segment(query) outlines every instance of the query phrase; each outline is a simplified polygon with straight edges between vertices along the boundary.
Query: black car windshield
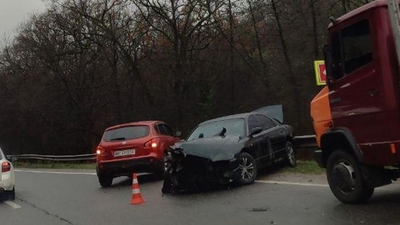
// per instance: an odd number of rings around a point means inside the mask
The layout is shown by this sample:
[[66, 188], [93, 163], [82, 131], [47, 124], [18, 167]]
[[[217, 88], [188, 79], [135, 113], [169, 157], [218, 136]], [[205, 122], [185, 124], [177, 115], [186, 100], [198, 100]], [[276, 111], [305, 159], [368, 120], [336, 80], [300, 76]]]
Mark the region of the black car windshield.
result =
[[245, 132], [244, 125], [244, 119], [240, 118], [238, 119], [230, 119], [218, 121], [201, 125], [196, 128], [191, 134], [188, 138], [187, 141], [193, 140], [199, 138], [207, 138], [215, 135], [222, 131], [223, 128], [227, 129], [225, 135], [235, 135], [244, 136]]
[[103, 140], [108, 142], [109, 141], [118, 141], [135, 139], [143, 137], [149, 135], [149, 127], [147, 126], [128, 126], [126, 127], [125, 127], [109, 130], [104, 133]]

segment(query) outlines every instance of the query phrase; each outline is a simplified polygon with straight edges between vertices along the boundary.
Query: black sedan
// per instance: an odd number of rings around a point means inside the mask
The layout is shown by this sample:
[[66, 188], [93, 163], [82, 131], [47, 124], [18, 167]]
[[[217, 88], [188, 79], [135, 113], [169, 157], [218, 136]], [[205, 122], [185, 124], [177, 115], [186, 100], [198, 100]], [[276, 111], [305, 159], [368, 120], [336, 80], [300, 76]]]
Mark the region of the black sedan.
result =
[[258, 170], [269, 165], [280, 162], [286, 162], [289, 166], [296, 167], [295, 150], [293, 144], [293, 128], [289, 125], [282, 124], [283, 118], [282, 106], [276, 105], [262, 108], [252, 112], [233, 115], [217, 118], [200, 123], [192, 132], [189, 136], [186, 141], [179, 142], [172, 146], [167, 152], [164, 160], [165, 164], [165, 169], [164, 184], [162, 190], [163, 193], [175, 192], [199, 187], [210, 182], [217, 182], [223, 184], [227, 184], [233, 181], [241, 185], [253, 183], [256, 178]]

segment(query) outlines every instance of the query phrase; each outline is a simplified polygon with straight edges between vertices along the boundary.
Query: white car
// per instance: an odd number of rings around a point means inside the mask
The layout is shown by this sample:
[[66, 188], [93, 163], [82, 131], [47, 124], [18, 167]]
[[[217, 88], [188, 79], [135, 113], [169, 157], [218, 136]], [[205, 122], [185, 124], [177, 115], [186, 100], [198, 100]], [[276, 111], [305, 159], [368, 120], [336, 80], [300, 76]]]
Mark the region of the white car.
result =
[[14, 168], [11, 162], [7, 160], [3, 152], [0, 147], [0, 195], [1, 195], [9, 199], [15, 199], [15, 181]]

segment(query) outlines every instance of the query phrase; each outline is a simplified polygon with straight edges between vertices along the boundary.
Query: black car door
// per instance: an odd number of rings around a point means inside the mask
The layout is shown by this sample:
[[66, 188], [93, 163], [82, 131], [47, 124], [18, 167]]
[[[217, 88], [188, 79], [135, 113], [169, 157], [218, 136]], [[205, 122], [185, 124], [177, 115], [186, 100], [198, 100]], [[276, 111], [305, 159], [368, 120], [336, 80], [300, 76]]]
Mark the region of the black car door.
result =
[[285, 143], [285, 133], [281, 126], [278, 123], [267, 117], [259, 114], [260, 115], [256, 115], [257, 119], [259, 120], [263, 127], [263, 129], [267, 136], [268, 136], [268, 140], [270, 145], [268, 150], [269, 154], [269, 160], [272, 162], [279, 158], [280, 157], [279, 153], [282, 149]]
[[248, 118], [248, 128], [249, 134], [252, 132], [257, 129], [263, 129], [260, 133], [252, 135], [251, 141], [258, 157], [257, 161], [259, 161], [263, 163], [267, 163], [270, 159], [272, 151], [271, 148], [271, 144], [269, 140], [269, 137], [267, 133], [264, 125], [259, 119], [256, 115], [250, 115]]

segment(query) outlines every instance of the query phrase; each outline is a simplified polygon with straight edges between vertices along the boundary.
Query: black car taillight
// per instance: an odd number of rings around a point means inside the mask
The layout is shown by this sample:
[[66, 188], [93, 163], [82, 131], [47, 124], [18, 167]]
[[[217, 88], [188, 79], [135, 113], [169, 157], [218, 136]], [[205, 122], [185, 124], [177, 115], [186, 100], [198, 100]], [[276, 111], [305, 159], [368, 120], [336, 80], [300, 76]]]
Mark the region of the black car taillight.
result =
[[2, 172], [7, 172], [11, 170], [11, 164], [8, 162], [3, 162], [2, 165]]

